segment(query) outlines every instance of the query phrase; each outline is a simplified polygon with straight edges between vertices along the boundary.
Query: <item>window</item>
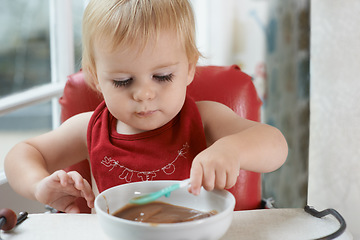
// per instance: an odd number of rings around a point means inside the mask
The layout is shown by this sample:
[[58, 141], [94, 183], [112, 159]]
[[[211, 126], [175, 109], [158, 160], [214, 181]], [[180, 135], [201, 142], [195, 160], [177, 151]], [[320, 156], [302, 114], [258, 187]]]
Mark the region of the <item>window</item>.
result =
[[25, 139], [46, 132], [59, 125], [59, 111], [58, 98], [61, 94], [66, 80], [66, 76], [80, 69], [81, 41], [81, 21], [83, 9], [87, 1], [55, 0], [2, 0], [0, 4], [0, 21], [7, 24], [0, 24], [0, 184], [5, 181], [3, 170], [3, 159], [12, 146]]

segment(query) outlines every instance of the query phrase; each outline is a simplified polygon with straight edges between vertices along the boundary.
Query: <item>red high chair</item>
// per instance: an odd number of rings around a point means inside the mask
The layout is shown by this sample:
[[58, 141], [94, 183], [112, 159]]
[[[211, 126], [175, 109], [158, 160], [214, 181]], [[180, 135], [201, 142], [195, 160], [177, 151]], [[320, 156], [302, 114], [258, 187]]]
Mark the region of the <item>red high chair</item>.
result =
[[[193, 98], [197, 101], [204, 100], [209, 100], [222, 103], [230, 107], [241, 117], [256, 121], [260, 121], [260, 108], [262, 103], [258, 96], [250, 76], [242, 72], [238, 66], [234, 65], [225, 67], [221, 66], [198, 66], [194, 80], [188, 87], [188, 91]], [[69, 76], [62, 96], [59, 101], [61, 105], [61, 120], [62, 122], [72, 116], [82, 112], [93, 111], [103, 99], [101, 95], [89, 88], [84, 81], [83, 74], [81, 71]], [[241, 169], [236, 185], [229, 190], [235, 196], [236, 200], [235, 210], [247, 210], [261, 208], [261, 174], [242, 170]], [[78, 171], [91, 184], [91, 178], [90, 169], [87, 159], [66, 169], [68, 171]], [[90, 213], [90, 209], [88, 208], [84, 199], [79, 198], [77, 201], [82, 213]]]

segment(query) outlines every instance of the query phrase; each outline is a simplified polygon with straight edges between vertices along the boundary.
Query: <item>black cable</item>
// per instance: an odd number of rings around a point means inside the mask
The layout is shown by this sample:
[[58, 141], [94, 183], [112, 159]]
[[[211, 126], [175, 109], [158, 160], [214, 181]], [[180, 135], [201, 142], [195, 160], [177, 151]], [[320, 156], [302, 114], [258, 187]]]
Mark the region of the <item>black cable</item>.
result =
[[340, 223], [340, 227], [338, 230], [331, 234], [327, 236], [321, 238], [315, 239], [318, 240], [328, 240], [333, 239], [339, 236], [345, 231], [346, 227], [346, 223], [344, 219], [336, 210], [331, 208], [327, 209], [324, 210], [320, 212], [313, 208], [307, 205], [304, 208], [305, 212], [306, 212], [317, 218], [321, 218], [325, 216], [330, 214], [336, 218], [339, 222]]

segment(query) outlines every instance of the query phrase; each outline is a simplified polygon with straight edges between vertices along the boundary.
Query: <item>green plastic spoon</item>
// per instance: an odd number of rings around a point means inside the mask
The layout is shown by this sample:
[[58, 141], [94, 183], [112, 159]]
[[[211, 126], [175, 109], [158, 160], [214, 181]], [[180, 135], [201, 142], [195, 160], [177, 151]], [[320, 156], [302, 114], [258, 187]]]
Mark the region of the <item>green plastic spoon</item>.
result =
[[155, 192], [143, 195], [138, 197], [132, 198], [129, 202], [131, 203], [140, 205], [149, 203], [154, 201], [163, 196], [169, 197], [171, 192], [178, 189], [189, 185], [190, 183], [190, 179], [187, 179], [175, 184], [174, 184]]

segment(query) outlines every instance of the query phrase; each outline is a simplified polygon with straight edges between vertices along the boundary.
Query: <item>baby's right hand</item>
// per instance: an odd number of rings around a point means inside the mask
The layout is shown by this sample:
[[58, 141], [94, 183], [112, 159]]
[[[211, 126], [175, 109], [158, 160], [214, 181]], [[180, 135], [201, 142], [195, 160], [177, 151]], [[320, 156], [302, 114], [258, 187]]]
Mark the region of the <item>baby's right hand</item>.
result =
[[60, 211], [68, 213], [79, 213], [80, 211], [75, 202], [76, 198], [80, 197], [84, 197], [87, 202], [87, 204], [90, 208], [94, 208], [94, 202], [95, 196], [89, 183], [77, 172], [73, 171], [68, 173], [62, 170], [58, 170], [49, 176], [40, 181], [37, 185], [36, 189], [35, 196], [37, 200], [54, 208]]

